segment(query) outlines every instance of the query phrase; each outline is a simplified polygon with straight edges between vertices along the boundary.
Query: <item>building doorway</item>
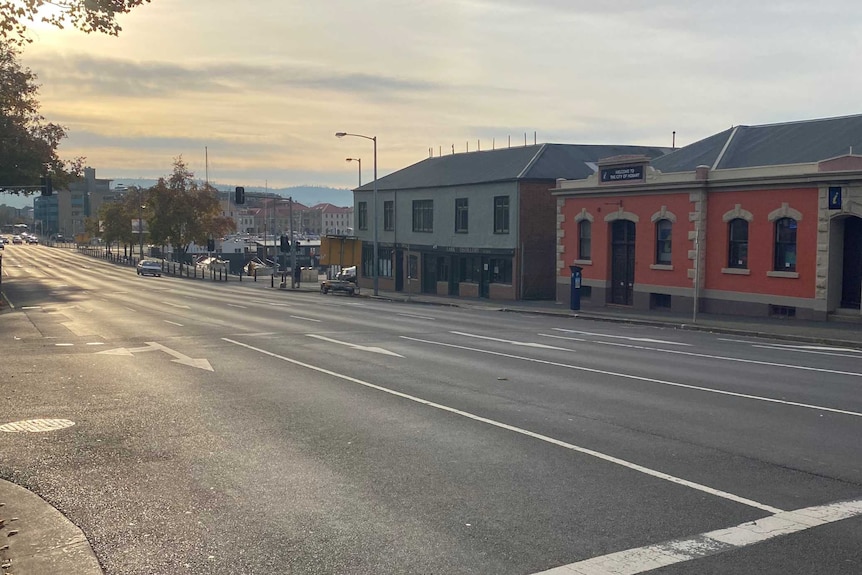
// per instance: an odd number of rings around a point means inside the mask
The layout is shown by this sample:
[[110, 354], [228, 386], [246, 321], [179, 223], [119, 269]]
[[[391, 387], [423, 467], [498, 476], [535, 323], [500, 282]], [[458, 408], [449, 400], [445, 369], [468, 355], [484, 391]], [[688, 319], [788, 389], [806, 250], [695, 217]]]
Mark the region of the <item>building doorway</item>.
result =
[[843, 243], [841, 295], [840, 308], [859, 310], [862, 303], [862, 218], [856, 217], [850, 217], [843, 220], [844, 226]]
[[611, 269], [612, 267], [610, 298], [609, 303], [629, 306], [633, 304], [633, 293], [635, 261], [635, 233], [636, 227], [634, 222], [627, 220], [617, 220], [612, 223], [611, 238]]
[[436, 267], [437, 263], [436, 258], [433, 254], [422, 254], [421, 292], [428, 294], [437, 294], [437, 289], [436, 285], [437, 281], [437, 271]]
[[395, 292], [404, 292], [404, 251], [398, 248], [395, 252]]

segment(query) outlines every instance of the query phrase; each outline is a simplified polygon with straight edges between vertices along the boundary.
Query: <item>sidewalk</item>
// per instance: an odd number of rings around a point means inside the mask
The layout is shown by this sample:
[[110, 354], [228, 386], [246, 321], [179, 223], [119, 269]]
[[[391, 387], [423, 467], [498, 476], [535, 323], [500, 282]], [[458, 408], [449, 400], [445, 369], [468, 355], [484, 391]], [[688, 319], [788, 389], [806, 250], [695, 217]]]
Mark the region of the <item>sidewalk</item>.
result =
[[51, 505], [30, 491], [6, 480], [0, 480], [0, 573], [13, 575], [41, 575], [67, 573], [79, 575], [102, 575], [102, 570], [90, 545], [82, 531]]
[[[536, 301], [499, 301], [476, 298], [466, 298], [420, 294], [414, 295], [378, 290], [378, 298], [419, 304], [478, 308], [510, 312], [552, 315], [587, 320], [647, 325], [755, 337], [769, 338], [815, 344], [857, 348], [862, 349], [862, 315], [856, 320], [822, 322], [773, 317], [751, 317], [698, 313], [695, 318], [691, 313], [684, 314], [667, 311], [641, 311], [622, 306], [596, 306], [585, 303], [579, 311], [568, 310], [568, 305], [546, 300]], [[372, 290], [363, 288], [362, 296], [372, 297]]]

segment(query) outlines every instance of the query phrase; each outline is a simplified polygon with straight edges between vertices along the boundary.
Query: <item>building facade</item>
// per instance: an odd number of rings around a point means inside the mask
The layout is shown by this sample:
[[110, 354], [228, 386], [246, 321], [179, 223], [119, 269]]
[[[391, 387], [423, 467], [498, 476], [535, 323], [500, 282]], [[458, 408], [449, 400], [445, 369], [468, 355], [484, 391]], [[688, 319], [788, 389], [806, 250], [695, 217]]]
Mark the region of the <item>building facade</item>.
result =
[[582, 269], [581, 297], [593, 305], [621, 305], [635, 308], [764, 316], [773, 315], [822, 320], [834, 315], [859, 315], [862, 286], [862, 157], [852, 150], [862, 150], [862, 115], [764, 126], [738, 126], [659, 158], [629, 157], [606, 158], [599, 163], [597, 173], [584, 179], [559, 181], [554, 193], [557, 199], [557, 301], [569, 302], [573, 265]]
[[[372, 285], [376, 265], [380, 289], [412, 293], [426, 293], [505, 300], [530, 299], [553, 299], [555, 292], [555, 228], [556, 204], [550, 190], [558, 178], [585, 177], [593, 172], [599, 158], [616, 154], [642, 154], [653, 158], [667, 152], [665, 148], [635, 146], [542, 144], [433, 157], [378, 179], [375, 205], [375, 182], [354, 189], [354, 235], [362, 241], [360, 283], [365, 287]], [[374, 256], [375, 236], [377, 240], [377, 260]]]
[[65, 188], [54, 190], [53, 196], [34, 196], [34, 217], [36, 229], [49, 236], [59, 234], [72, 238], [85, 232], [85, 219], [98, 216], [99, 209], [104, 202], [112, 199], [117, 192], [109, 188], [112, 180], [96, 178], [95, 168], [84, 168], [84, 175], [74, 180]]

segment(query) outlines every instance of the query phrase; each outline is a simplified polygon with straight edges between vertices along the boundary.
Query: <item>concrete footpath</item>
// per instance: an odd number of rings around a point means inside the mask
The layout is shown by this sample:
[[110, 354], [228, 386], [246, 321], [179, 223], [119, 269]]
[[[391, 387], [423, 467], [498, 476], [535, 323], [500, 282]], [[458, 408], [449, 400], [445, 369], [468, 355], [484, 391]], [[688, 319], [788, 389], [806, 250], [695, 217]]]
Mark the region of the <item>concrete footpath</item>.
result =
[[[570, 318], [574, 321], [615, 322], [731, 334], [740, 336], [770, 338], [812, 344], [862, 349], [862, 317], [850, 317], [843, 321], [815, 322], [784, 318], [751, 318], [710, 314], [681, 314], [664, 311], [636, 311], [623, 307], [590, 306], [588, 302], [578, 311], [569, 310], [568, 306], [549, 301], [502, 302], [476, 298], [472, 299], [421, 294], [417, 295], [379, 291], [375, 297], [372, 289], [363, 288], [357, 299], [371, 298], [411, 304], [483, 309], [489, 311], [536, 314]], [[41, 575], [65, 573], [80, 575], [102, 575], [102, 570], [83, 532], [51, 505], [33, 493], [8, 481], [0, 480], [0, 575]], [[268, 281], [257, 283], [254, 287], [283, 293], [287, 297], [296, 292], [320, 292], [317, 284], [305, 283], [297, 290], [272, 288]], [[332, 294], [320, 297], [351, 297]]]
[[30, 491], [5, 480], [0, 480], [0, 573], [12, 575], [43, 575], [67, 573], [79, 575], [101, 575], [103, 572], [93, 551], [82, 531], [51, 505]]

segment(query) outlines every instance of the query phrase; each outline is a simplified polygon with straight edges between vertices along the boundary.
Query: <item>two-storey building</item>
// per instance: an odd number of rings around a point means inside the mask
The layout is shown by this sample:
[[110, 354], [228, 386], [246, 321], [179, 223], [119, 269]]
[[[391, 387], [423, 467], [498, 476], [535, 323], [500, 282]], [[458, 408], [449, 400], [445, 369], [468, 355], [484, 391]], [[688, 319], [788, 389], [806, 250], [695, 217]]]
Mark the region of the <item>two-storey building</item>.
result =
[[[667, 148], [644, 146], [539, 144], [525, 146], [431, 157], [379, 179], [376, 184], [378, 202], [373, 203], [375, 183], [371, 182], [354, 190], [354, 233], [362, 242], [360, 282], [364, 286], [371, 285], [376, 264], [380, 289], [418, 293], [429, 293], [508, 300], [525, 299], [553, 299], [555, 292], [556, 250], [556, 201], [550, 190], [558, 178], [579, 179], [594, 173], [598, 159], [621, 154], [637, 154], [652, 158], [667, 153]], [[378, 245], [378, 262], [374, 263], [373, 246], [376, 231]]]

